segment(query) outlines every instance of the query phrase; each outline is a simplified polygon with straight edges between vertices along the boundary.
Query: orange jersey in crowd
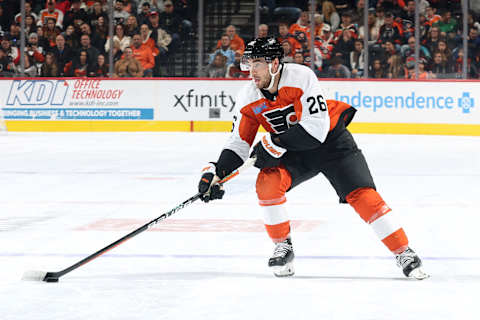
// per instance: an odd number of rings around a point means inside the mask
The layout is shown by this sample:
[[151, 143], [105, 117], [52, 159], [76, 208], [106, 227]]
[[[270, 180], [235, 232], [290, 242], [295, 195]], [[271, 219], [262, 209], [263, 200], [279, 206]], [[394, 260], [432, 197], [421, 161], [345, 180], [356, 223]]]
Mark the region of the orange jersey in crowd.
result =
[[42, 25], [46, 25], [47, 19], [51, 18], [55, 19], [57, 27], [58, 26], [62, 26], [63, 22], [63, 17], [64, 17], [63, 13], [59, 9], [55, 9], [53, 12], [49, 12], [48, 9], [44, 9], [40, 11], [39, 16], [39, 24]]
[[[234, 51], [240, 51], [243, 55], [244, 49], [245, 51], [245, 46], [244, 42], [242, 38], [236, 34], [235, 34], [233, 39], [231, 41], [230, 48]], [[218, 40], [217, 45], [217, 49], [221, 47], [221, 40]]]
[[248, 158], [250, 149], [260, 125], [268, 132], [278, 134], [285, 133], [291, 126], [300, 125], [313, 137], [319, 141], [324, 142], [330, 130], [334, 128], [342, 112], [352, 106], [342, 102], [333, 100], [326, 100], [319, 81], [311, 69], [305, 66], [296, 64], [284, 64], [279, 83], [277, 96], [274, 102], [266, 98], [253, 82], [248, 83], [239, 93], [236, 101], [237, 113], [234, 118], [233, 131], [224, 148], [234, 151], [244, 161]]
[[135, 59], [139, 61], [145, 71], [147, 69], [152, 69], [155, 65], [154, 56], [152, 51], [151, 48], [144, 44], [142, 44], [139, 48], [135, 48], [134, 46], [131, 47], [133, 52], [133, 57], [134, 55]]

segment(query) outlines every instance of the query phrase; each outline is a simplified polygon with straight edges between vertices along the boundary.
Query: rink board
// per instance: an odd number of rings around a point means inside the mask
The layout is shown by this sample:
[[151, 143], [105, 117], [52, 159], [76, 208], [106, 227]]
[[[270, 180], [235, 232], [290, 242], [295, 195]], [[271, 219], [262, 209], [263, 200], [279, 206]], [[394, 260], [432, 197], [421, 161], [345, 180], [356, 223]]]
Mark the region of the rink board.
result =
[[[119, 80], [105, 79], [37, 79], [14, 79], [0, 80], [0, 89], [3, 94], [0, 98], [1, 107], [9, 131], [84, 131], [89, 132], [108, 131], [191, 131], [199, 132], [230, 131], [232, 118], [236, 111], [236, 95], [249, 80], [191, 79], [123, 79]], [[480, 135], [480, 81], [355, 81], [321, 80], [326, 98], [347, 102], [357, 109], [356, 117], [349, 128], [356, 133], [414, 134], [464, 135]]]

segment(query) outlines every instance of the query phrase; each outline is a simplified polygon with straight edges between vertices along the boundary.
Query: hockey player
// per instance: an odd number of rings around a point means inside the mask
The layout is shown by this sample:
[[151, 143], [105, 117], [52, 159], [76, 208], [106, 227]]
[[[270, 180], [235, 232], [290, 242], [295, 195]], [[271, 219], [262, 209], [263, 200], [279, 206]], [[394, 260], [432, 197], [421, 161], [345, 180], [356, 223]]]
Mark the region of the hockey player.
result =
[[[326, 177], [336, 191], [342, 203], [349, 203], [366, 223], [370, 225], [381, 240], [394, 255], [405, 276], [417, 279], [427, 278], [421, 267], [421, 260], [409, 246], [407, 237], [402, 227], [393, 218], [391, 210], [377, 192], [365, 159], [350, 133], [346, 128], [357, 110], [343, 102], [325, 99], [320, 83], [310, 68], [295, 64], [282, 64], [283, 49], [275, 38], [259, 38], [248, 43], [242, 58], [242, 66], [250, 71], [251, 81], [240, 92], [235, 104], [240, 107], [234, 117], [232, 132], [217, 161], [209, 163], [203, 170], [198, 189], [204, 202], [224, 197], [224, 190], [216, 182], [240, 166], [250, 156], [256, 157], [255, 166], [260, 169], [257, 179], [256, 188], [259, 204], [262, 209], [266, 231], [275, 244], [274, 252], [268, 263], [276, 276], [290, 276], [294, 274], [293, 260], [294, 256], [290, 231], [290, 222], [284, 205], [287, 191], [320, 173]], [[260, 125], [269, 132], [250, 150]]]

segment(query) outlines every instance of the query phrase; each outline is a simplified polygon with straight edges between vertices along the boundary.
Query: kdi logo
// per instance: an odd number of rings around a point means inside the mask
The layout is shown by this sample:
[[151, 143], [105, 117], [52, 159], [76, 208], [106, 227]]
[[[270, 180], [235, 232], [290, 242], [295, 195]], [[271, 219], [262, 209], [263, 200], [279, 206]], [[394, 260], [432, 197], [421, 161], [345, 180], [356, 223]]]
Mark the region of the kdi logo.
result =
[[44, 105], [48, 103], [51, 105], [61, 105], [64, 103], [69, 87], [67, 82], [62, 80], [14, 80], [11, 85], [9, 94], [7, 100], [6, 105], [14, 105], [18, 102], [18, 105]]

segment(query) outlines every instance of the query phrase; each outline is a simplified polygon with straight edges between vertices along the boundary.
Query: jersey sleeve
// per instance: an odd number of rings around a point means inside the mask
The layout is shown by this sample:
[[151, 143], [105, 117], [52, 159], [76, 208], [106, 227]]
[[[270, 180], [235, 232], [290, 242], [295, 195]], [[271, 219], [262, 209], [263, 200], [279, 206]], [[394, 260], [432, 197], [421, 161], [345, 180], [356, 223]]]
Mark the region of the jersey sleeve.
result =
[[286, 132], [278, 136], [274, 141], [279, 141], [279, 144], [289, 150], [296, 151], [314, 149], [324, 142], [330, 129], [330, 120], [327, 103], [319, 82], [312, 70], [306, 69], [307, 70], [303, 75], [305, 79], [303, 79], [302, 93], [300, 100], [302, 106], [300, 120], [298, 124], [292, 127]]
[[243, 108], [249, 104], [248, 98], [245, 98], [246, 95], [245, 90], [242, 90], [236, 100], [239, 107], [236, 112], [233, 118], [233, 125], [231, 134], [226, 143], [224, 148], [232, 151], [244, 161], [248, 158], [250, 148], [255, 138], [259, 127], [259, 123], [249, 108]]

